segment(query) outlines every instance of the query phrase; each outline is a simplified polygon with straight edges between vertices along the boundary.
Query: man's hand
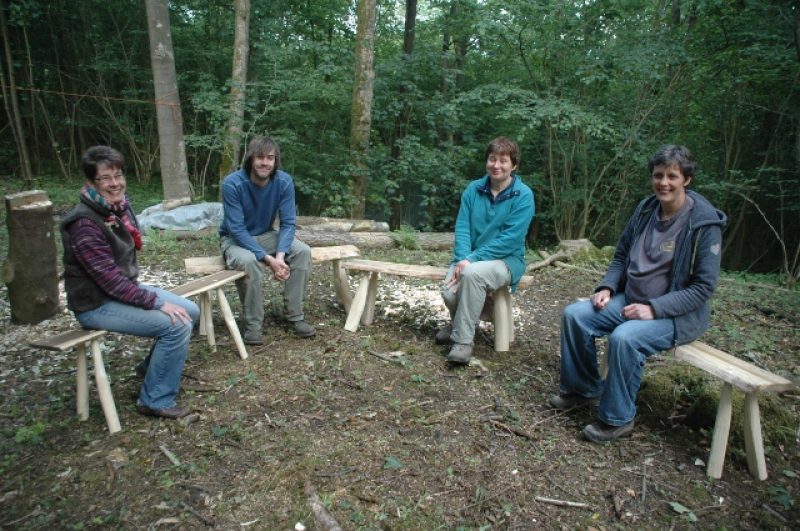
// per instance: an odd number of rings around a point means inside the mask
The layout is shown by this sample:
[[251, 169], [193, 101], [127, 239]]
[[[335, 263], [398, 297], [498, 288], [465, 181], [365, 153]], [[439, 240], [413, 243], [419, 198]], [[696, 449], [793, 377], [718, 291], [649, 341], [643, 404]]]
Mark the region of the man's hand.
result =
[[593, 306], [596, 310], [600, 310], [604, 309], [607, 305], [611, 298], [611, 291], [605, 288], [598, 291], [591, 295], [591, 302]]
[[191, 323], [191, 318], [185, 308], [166, 300], [159, 310], [168, 315], [170, 318], [173, 325], [179, 322], [186, 323]]
[[635, 304], [631, 304], [624, 307], [621, 312], [622, 317], [626, 319], [632, 320], [636, 319], [641, 320], [650, 320], [654, 319], [654, 313], [652, 307], [648, 304], [643, 304], [637, 303]]
[[264, 259], [265, 263], [272, 269], [275, 279], [280, 281], [284, 281], [288, 279], [290, 275], [290, 270], [284, 259], [286, 253], [277, 253], [275, 257], [271, 257], [270, 255], [266, 255]]
[[468, 259], [463, 259], [457, 263], [454, 267], [452, 276], [449, 279], [445, 284], [447, 288], [453, 288], [453, 291], [457, 291], [457, 286], [460, 280], [461, 272], [471, 263]]

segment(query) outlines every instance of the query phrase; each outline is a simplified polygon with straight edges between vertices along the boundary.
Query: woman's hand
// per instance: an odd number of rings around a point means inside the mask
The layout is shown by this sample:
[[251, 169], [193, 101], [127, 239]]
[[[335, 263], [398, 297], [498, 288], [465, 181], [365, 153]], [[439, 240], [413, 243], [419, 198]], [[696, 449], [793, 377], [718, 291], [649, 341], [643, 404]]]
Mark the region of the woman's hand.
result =
[[596, 310], [600, 310], [604, 309], [607, 305], [611, 298], [611, 291], [605, 288], [598, 291], [593, 294], [590, 299], [593, 306]]
[[[445, 284], [448, 288], [452, 288], [459, 283], [461, 274], [464, 269], [472, 263], [468, 259], [463, 259], [457, 263], [454, 267], [452, 276], [449, 279]], [[457, 287], [453, 290], [456, 291]]]
[[652, 307], [648, 304], [635, 303], [637, 304], [631, 304], [624, 307], [621, 312], [621, 316], [626, 319], [632, 320], [636, 319], [641, 320], [650, 320], [654, 319], [654, 313]]
[[179, 322], [188, 324], [192, 322], [191, 318], [185, 308], [166, 300], [160, 310], [161, 311], [169, 316], [173, 325]]

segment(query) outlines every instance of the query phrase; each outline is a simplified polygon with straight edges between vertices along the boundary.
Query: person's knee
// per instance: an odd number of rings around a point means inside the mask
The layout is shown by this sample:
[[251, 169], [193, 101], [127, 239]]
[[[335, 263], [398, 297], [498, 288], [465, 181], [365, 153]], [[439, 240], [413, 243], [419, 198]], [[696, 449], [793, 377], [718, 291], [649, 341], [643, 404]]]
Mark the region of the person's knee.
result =
[[297, 241], [294, 245], [292, 251], [292, 259], [289, 265], [291, 269], [309, 269], [312, 261], [312, 256], [311, 249], [307, 244]]
[[195, 322], [199, 319], [200, 315], [200, 310], [198, 306], [193, 302], [187, 299], [186, 302], [185, 307], [187, 311], [193, 322]]
[[582, 322], [586, 313], [586, 301], [578, 301], [569, 305], [563, 310], [562, 317], [562, 323], [578, 323]]

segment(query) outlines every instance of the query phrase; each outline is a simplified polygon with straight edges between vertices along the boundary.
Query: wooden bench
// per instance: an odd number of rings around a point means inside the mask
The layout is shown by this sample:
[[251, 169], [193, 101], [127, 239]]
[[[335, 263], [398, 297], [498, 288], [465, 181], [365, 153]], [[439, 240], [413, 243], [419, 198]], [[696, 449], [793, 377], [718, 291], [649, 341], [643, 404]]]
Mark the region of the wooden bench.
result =
[[99, 330], [72, 330], [67, 332], [33, 341], [29, 344], [35, 347], [53, 351], [66, 351], [76, 347], [77, 353], [77, 412], [80, 419], [84, 421], [88, 419], [89, 413], [87, 360], [86, 353], [86, 343], [90, 345], [94, 366], [96, 383], [101, 404], [106, 420], [109, 431], [112, 434], [121, 430], [120, 424], [108, 377], [105, 368], [101, 348], [101, 340], [107, 331]]
[[[337, 298], [344, 307], [346, 312], [349, 311], [352, 300], [347, 280], [346, 274], [341, 265], [343, 260], [361, 255], [358, 247], [351, 245], [343, 245], [339, 246], [331, 246], [311, 247], [312, 263], [331, 262], [333, 270], [333, 278], [334, 288]], [[187, 273], [200, 273], [205, 274], [218, 272], [223, 270], [227, 267], [222, 256], [214, 256], [185, 258], [185, 265]]]
[[732, 388], [736, 387], [745, 393], [744, 412], [744, 437], [748, 468], [752, 476], [765, 481], [767, 475], [758, 402], [758, 394], [764, 392], [782, 392], [791, 390], [795, 387], [793, 382], [749, 363], [699, 341], [674, 348], [675, 359], [688, 363], [721, 379], [724, 383], [721, 391], [714, 429], [711, 450], [706, 473], [717, 480], [721, 477], [729, 433], [732, 413]]
[[[360, 282], [348, 312], [345, 329], [354, 332], [358, 330], [359, 324], [370, 325], [373, 321], [379, 274], [420, 278], [439, 281], [444, 281], [448, 267], [402, 264], [389, 262], [357, 259], [352, 259], [343, 263], [341, 267], [346, 270], [362, 272]], [[493, 294], [494, 302], [493, 322], [495, 330], [494, 350], [498, 352], [507, 352], [514, 339], [513, 304], [509, 287], [497, 289]], [[519, 284], [520, 289], [526, 287], [534, 280], [532, 276], [523, 276]]]
[[[88, 344], [93, 356], [96, 383], [101, 404], [110, 434], [118, 432], [121, 428], [102, 355], [101, 340], [107, 331], [76, 329], [30, 342], [31, 346], [52, 351], [66, 351], [76, 347], [77, 355], [77, 412], [81, 420], [88, 420], [88, 384], [86, 350]], [[236, 345], [241, 359], [246, 359], [248, 355], [226, 298], [222, 289], [224, 285], [244, 276], [244, 272], [224, 270], [184, 284], [169, 291], [185, 297], [199, 295], [201, 312], [200, 325], [201, 335], [206, 335], [211, 346], [215, 349], [215, 341], [211, 316], [211, 291], [215, 291], [227, 326]]]
[[232, 312], [223, 289], [225, 285], [245, 276], [244, 271], [223, 270], [193, 281], [189, 282], [171, 290], [175, 294], [185, 297], [199, 296], [200, 317], [199, 328], [200, 335], [206, 336], [209, 345], [216, 351], [216, 345], [212, 315], [212, 291], [216, 293], [216, 298], [227, 327], [233, 339], [240, 357], [243, 360], [248, 358], [248, 354]]

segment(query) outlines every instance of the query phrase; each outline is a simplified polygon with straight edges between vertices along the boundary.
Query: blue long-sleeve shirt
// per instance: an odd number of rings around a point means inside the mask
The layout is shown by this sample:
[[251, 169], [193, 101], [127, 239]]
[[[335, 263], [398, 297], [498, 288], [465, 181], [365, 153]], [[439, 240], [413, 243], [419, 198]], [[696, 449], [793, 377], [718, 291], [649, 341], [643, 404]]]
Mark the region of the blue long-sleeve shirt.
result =
[[277, 216], [279, 222], [279, 232], [277, 252], [288, 253], [295, 236], [296, 223], [295, 192], [292, 177], [287, 173], [278, 169], [265, 186], [260, 187], [251, 182], [249, 175], [241, 169], [227, 176], [223, 183], [223, 220], [220, 226], [219, 235], [232, 237], [238, 245], [253, 252], [258, 260], [262, 260], [267, 253], [258, 243], [254, 237], [273, 230], [273, 223]]
[[511, 273], [512, 280], [511, 287], [513, 292], [525, 270], [525, 240], [528, 228], [535, 212], [533, 192], [514, 174], [512, 183], [496, 197], [492, 197], [487, 176], [471, 182], [462, 194], [460, 207], [455, 226], [455, 241], [452, 265], [466, 258], [471, 262], [503, 259]]

